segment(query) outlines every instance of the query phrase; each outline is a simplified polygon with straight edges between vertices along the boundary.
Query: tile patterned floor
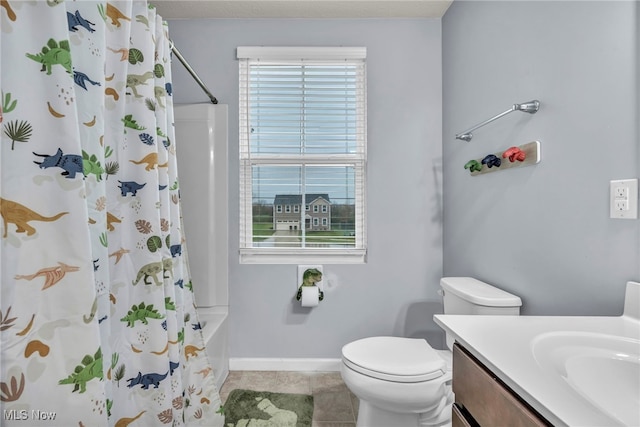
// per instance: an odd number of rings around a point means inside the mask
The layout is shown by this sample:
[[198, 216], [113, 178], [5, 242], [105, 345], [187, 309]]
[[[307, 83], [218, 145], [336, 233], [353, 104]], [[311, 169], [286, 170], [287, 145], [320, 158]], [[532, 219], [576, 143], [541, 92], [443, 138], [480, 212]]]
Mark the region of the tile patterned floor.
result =
[[356, 418], [358, 409], [358, 400], [348, 389], [343, 382], [339, 372], [302, 372], [280, 371], [231, 371], [221, 389], [220, 394], [223, 404], [231, 391], [238, 388], [260, 391], [309, 394], [314, 395], [314, 410], [312, 427], [355, 427]]

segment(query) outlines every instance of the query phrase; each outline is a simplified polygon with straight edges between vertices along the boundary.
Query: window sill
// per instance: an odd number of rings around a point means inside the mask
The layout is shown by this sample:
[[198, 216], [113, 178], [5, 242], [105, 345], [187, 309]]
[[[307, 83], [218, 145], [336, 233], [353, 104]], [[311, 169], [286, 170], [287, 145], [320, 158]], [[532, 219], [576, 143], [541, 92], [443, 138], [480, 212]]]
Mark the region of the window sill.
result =
[[272, 248], [247, 248], [239, 250], [239, 260], [240, 264], [305, 264], [309, 263], [328, 264], [362, 264], [366, 263], [366, 249], [309, 249], [311, 248], [300, 249], [282, 248], [278, 249]]

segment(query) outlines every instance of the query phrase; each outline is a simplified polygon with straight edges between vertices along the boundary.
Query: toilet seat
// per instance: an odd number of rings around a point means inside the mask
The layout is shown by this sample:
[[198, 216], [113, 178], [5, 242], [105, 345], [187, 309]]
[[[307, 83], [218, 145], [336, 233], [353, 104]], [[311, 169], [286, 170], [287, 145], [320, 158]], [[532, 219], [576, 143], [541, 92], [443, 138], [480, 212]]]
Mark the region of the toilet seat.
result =
[[445, 375], [447, 368], [446, 361], [423, 339], [418, 339], [386, 336], [365, 338], [349, 343], [342, 348], [343, 363], [356, 372], [375, 378], [388, 381], [403, 383], [412, 383], [428, 381]]

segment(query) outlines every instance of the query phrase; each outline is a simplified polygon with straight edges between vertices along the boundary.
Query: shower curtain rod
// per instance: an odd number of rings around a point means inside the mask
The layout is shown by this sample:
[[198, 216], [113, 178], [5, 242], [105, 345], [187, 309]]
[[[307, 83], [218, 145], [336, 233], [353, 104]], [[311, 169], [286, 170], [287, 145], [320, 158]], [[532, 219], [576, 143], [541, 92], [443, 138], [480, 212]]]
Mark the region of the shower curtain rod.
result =
[[175, 45], [171, 39], [170, 44], [171, 50], [186, 69], [191, 75], [194, 79], [207, 95], [213, 104], [219, 103], [215, 96], [213, 96], [206, 86], [193, 69], [188, 63], [175, 46]]

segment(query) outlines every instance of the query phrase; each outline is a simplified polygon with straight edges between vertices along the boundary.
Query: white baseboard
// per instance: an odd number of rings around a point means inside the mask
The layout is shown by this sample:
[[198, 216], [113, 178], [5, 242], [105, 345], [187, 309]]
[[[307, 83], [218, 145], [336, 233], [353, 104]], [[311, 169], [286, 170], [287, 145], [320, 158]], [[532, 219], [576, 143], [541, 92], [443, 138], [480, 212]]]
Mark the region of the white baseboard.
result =
[[336, 372], [340, 371], [341, 359], [302, 358], [229, 358], [229, 370], [234, 371], [248, 370], [255, 371], [289, 371]]

